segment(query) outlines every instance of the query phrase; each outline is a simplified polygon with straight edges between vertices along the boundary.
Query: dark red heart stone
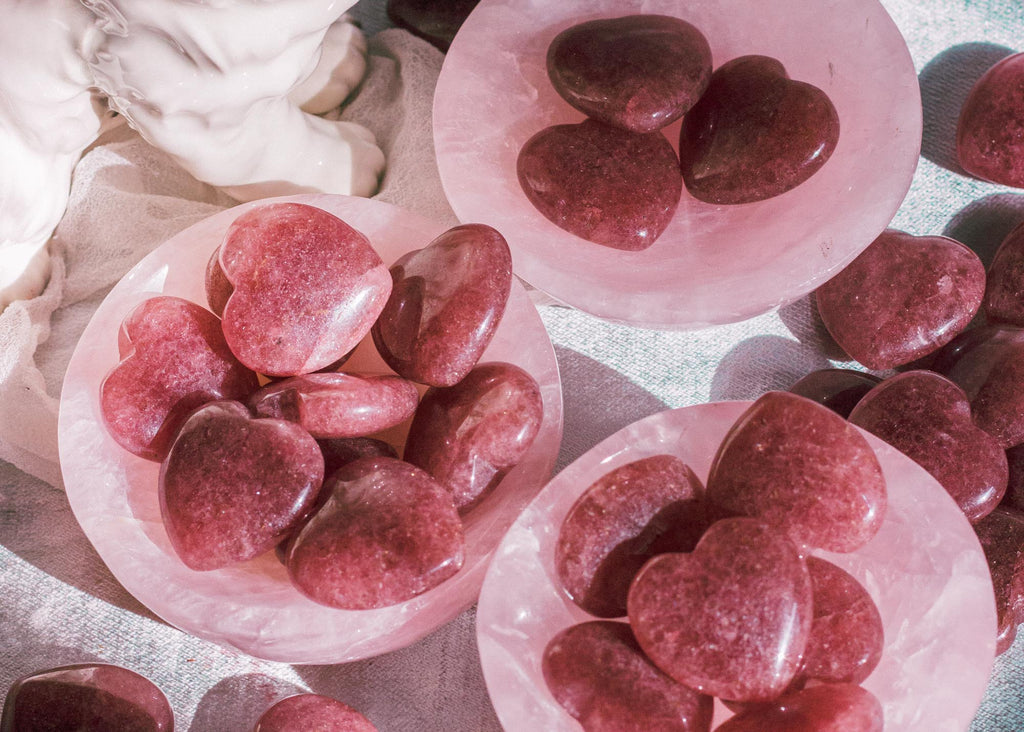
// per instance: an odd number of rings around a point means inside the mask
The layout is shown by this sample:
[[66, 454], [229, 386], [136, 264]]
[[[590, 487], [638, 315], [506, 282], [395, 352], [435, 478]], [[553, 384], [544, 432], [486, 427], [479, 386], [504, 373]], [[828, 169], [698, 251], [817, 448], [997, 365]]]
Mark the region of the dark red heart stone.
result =
[[817, 290], [815, 295], [818, 309], [824, 323], [838, 344], [854, 359], [869, 368], [883, 370], [906, 364], [939, 349], [964, 329], [979, 309], [985, 290], [985, 269], [978, 255], [962, 244], [950, 238], [937, 236], [919, 237], [889, 228], [885, 231], [847, 267]]
[[426, 247], [403, 256], [390, 269], [393, 285], [390, 297], [371, 331], [376, 348], [384, 360], [399, 376], [433, 386], [451, 386], [461, 380], [475, 365], [491, 340], [504, 312], [512, 284], [512, 259], [507, 243], [497, 230], [482, 224], [466, 224], [446, 231]]
[[1024, 224], [1020, 224], [1010, 231], [998, 248], [987, 271], [987, 282], [983, 305], [987, 320], [992, 323], [1003, 323], [1016, 326], [1024, 326]]
[[402, 28], [427, 41], [443, 52], [447, 51], [464, 21], [480, 0], [445, 0], [441, 3], [437, 0], [387, 0], [387, 16], [397, 27]]
[[880, 528], [887, 507], [887, 490], [879, 462], [864, 436], [844, 419], [821, 404], [791, 393], [773, 390], [756, 400], [728, 431], [712, 463], [707, 483], [707, 501], [725, 513], [756, 517], [786, 532], [801, 547], [816, 547], [839, 552], [855, 551], [873, 537]]
[[782, 63], [770, 57], [750, 55], [729, 60], [715, 71], [703, 96], [685, 115], [680, 134], [679, 157], [686, 188], [696, 198], [713, 204], [741, 204], [763, 200], [782, 194], [806, 181], [826, 163], [837, 145], [840, 127], [838, 115], [828, 96], [820, 89], [810, 84], [790, 79]]
[[572, 106], [590, 118], [634, 132], [645, 133], [658, 130], [679, 118], [694, 105], [706, 88], [712, 73], [711, 49], [704, 35], [693, 25], [675, 17], [648, 14], [593, 20], [575, 25], [559, 33], [549, 46], [546, 63], [549, 77], [556, 91]]
[[717, 728], [716, 732], [884, 732], [884, 718], [882, 706], [872, 694], [861, 687], [851, 684], [826, 684], [809, 688], [781, 697], [773, 703], [753, 707], [733, 717]]
[[510, 363], [495, 362], [477, 366], [461, 381], [453, 387], [433, 387], [424, 394], [410, 427], [403, 456], [405, 460], [425, 470], [450, 491], [460, 512], [467, 512], [493, 490], [504, 477], [524, 456], [539, 431], [543, 418], [543, 402], [538, 383], [525, 371]]
[[860, 401], [849, 417], [850, 422], [874, 434], [925, 468], [950, 494], [971, 521], [975, 521], [990, 512], [999, 502], [1006, 490], [1008, 475], [1006, 455], [994, 437], [974, 424], [967, 396], [959, 386], [937, 373], [914, 369], [886, 379]]
[[587, 489], [570, 509], [561, 525], [555, 551], [555, 568], [563, 588], [577, 604], [592, 615], [608, 618], [625, 616], [629, 585], [645, 562], [658, 553], [692, 551], [708, 524], [703, 501], [704, 487], [689, 466], [673, 455], [656, 455], [620, 466], [600, 478]]
[[273, 705], [258, 720], [252, 732], [367, 732], [377, 732], [377, 728], [364, 716], [347, 705], [329, 697], [315, 694], [300, 694], [285, 699]]
[[957, 153], [960, 164], [966, 172], [988, 181], [1011, 186], [1024, 187], [1024, 54], [1018, 53], [1003, 59], [986, 72], [975, 84], [962, 107], [957, 130]]
[[323, 479], [323, 459], [315, 440], [303, 429], [294, 423], [273, 419], [254, 419], [241, 403], [220, 400], [200, 407], [186, 420], [161, 467], [159, 479], [160, 505], [164, 524], [174, 550], [186, 565], [195, 570], [212, 570], [255, 557], [272, 548], [304, 518], [314, 504]]
[[362, 457], [389, 457], [398, 459], [399, 455], [394, 447], [385, 441], [369, 437], [352, 437], [350, 438], [330, 438], [317, 440], [324, 458], [325, 466], [325, 477], [329, 477], [339, 468]]
[[1006, 450], [1008, 465], [1008, 486], [1002, 502], [1009, 507], [1024, 511], [1024, 444]]
[[770, 701], [784, 691], [796, 673], [806, 646], [812, 619], [811, 578], [795, 544], [784, 534], [755, 519], [739, 517], [720, 520], [711, 526], [692, 553], [660, 554], [649, 561], [635, 578], [628, 597], [628, 618], [640, 645], [654, 664], [677, 681], [703, 693], [739, 701]]
[[546, 646], [542, 661], [543, 674], [549, 690], [559, 704], [589, 732], [710, 732], [714, 700], [672, 680], [655, 667], [644, 654], [627, 624], [613, 621], [592, 621], [572, 626], [560, 632]]
[[636, 251], [650, 247], [670, 223], [679, 202], [682, 186], [676, 154], [666, 138], [659, 133], [638, 134], [626, 131], [589, 119], [581, 123], [551, 126], [537, 133], [524, 144], [517, 159], [517, 174], [521, 186], [528, 199], [545, 217], [563, 229], [584, 239], [616, 249]]
[[405, 602], [441, 584], [459, 570], [464, 560], [463, 528], [450, 493], [425, 472], [408, 463], [385, 457], [366, 457], [341, 467], [324, 485], [328, 499], [294, 537], [285, 559], [293, 583], [312, 600], [336, 608], [355, 610], [379, 608]]
[[791, 386], [789, 391], [819, 403], [845, 418], [857, 403], [867, 392], [881, 381], [880, 377], [867, 373], [850, 369], [829, 368], [812, 372], [803, 377]]
[[128, 669], [106, 664], [79, 664], [45, 670], [20, 678], [12, 684], [7, 694], [0, 723], [0, 732], [167, 732], [173, 732], [173, 714], [166, 698], [159, 688], [146, 678]]
[[1017, 626], [1024, 621], [1024, 513], [1012, 508], [1000, 506], [973, 524], [974, 529], [985, 554], [991, 576], [997, 613], [997, 653], [1002, 653], [1009, 649], [1015, 639]]

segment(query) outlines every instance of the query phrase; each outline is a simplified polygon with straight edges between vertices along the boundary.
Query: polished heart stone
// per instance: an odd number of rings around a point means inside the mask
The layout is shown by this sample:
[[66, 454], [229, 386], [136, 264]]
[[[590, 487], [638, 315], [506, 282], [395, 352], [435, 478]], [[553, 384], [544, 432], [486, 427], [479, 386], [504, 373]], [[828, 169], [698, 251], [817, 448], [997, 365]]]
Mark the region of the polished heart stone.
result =
[[363, 715], [349, 706], [327, 696], [308, 693], [289, 697], [273, 705], [258, 720], [252, 732], [313, 732], [322, 730], [324, 732], [377, 732], [377, 728]]
[[741, 204], [763, 200], [782, 194], [806, 181], [826, 163], [838, 143], [840, 122], [833, 104], [822, 90], [810, 84], [790, 79], [782, 63], [770, 57], [751, 55], [729, 60], [715, 71], [704, 94], [684, 117], [680, 134], [679, 157], [686, 188], [696, 198], [713, 204]]
[[941, 375], [930, 371], [912, 370], [886, 379], [860, 401], [849, 417], [850, 422], [874, 434], [921, 465], [944, 487], [972, 522], [992, 511], [1006, 491], [1008, 470], [1005, 452], [994, 438], [973, 423], [969, 400], [961, 388]]
[[459, 570], [464, 560], [463, 528], [449, 491], [420, 469], [402, 461], [384, 457], [364, 457], [341, 468], [323, 485], [328, 499], [295, 536], [286, 557], [289, 574], [296, 587], [314, 601], [336, 608], [355, 610], [381, 608], [407, 601], [441, 584]]
[[852, 684], [828, 684], [808, 688], [782, 697], [772, 703], [751, 708], [733, 717], [717, 728], [716, 732], [884, 732], [884, 718], [882, 706], [871, 692]]
[[777, 697], [793, 679], [805, 649], [812, 621], [811, 578], [795, 544], [784, 534], [755, 519], [740, 517], [720, 520], [710, 527], [691, 554], [673, 553], [657, 555], [645, 565], [635, 579], [628, 595], [628, 619], [641, 647], [655, 665], [677, 681], [706, 694], [739, 701], [762, 701]]
[[225, 274], [220, 264], [220, 247], [216, 247], [206, 265], [204, 285], [210, 310], [220, 317], [234, 288], [231, 282]]
[[257, 376], [234, 357], [224, 340], [219, 319], [202, 307], [177, 297], [161, 296], [149, 299], [134, 308], [122, 323], [119, 339], [120, 362], [107, 374], [100, 388], [100, 407], [104, 422], [112, 437], [131, 453], [152, 460], [161, 460], [182, 423], [193, 409], [208, 401], [244, 398], [258, 386]]
[[870, 369], [888, 369], [905, 364], [931, 353], [950, 341], [966, 327], [980, 307], [985, 289], [985, 270], [978, 255], [954, 239], [937, 236], [918, 237], [890, 228], [885, 231], [848, 266], [816, 291], [817, 308], [827, 329], [849, 356]]
[[549, 46], [546, 62], [549, 77], [555, 89], [569, 104], [589, 117], [633, 132], [646, 133], [658, 130], [679, 118], [696, 103], [710, 81], [712, 70], [711, 49], [704, 35], [692, 24], [670, 16], [647, 14], [588, 21], [571, 27], [558, 34]]
[[468, 511], [492, 491], [508, 472], [523, 458], [538, 433], [543, 417], [543, 402], [538, 383], [526, 371], [512, 364], [496, 362], [477, 366], [455, 386], [429, 389], [424, 395], [416, 412], [408, 434], [403, 457], [407, 461], [424, 469], [450, 491], [460, 512]]
[[846, 553], [858, 549], [878, 532], [887, 508], [887, 490], [879, 462], [863, 435], [844, 419], [822, 405], [792, 393], [775, 391], [760, 396], [741, 416], [725, 436], [712, 463], [707, 483], [707, 500], [723, 512], [756, 517], [788, 533], [798, 545]]
[[682, 186], [676, 154], [665, 137], [659, 133], [637, 134], [592, 120], [580, 123], [548, 127], [531, 137], [520, 150], [517, 162], [518, 180], [528, 199], [548, 219], [563, 229], [584, 239], [616, 249], [636, 251], [650, 247], [670, 223], [680, 199]]
[[325, 466], [325, 477], [329, 477], [339, 468], [362, 457], [385, 457], [398, 458], [399, 456], [395, 448], [385, 441], [369, 437], [350, 437], [348, 438], [329, 438], [316, 440], [323, 455]]
[[1009, 649], [1015, 638], [1018, 624], [1024, 621], [1024, 513], [1014, 508], [999, 506], [986, 516], [975, 522], [973, 526], [986, 557], [990, 572], [995, 599], [997, 615], [997, 653], [1002, 653]]
[[627, 624], [613, 621], [591, 621], [569, 627], [557, 634], [546, 646], [542, 660], [543, 675], [549, 691], [561, 706], [588, 732], [710, 732], [714, 699], [678, 683], [663, 673], [647, 659]]
[[626, 615], [626, 597], [633, 578], [647, 560], [658, 553], [691, 551], [708, 525], [703, 499], [704, 489], [699, 479], [683, 461], [671, 455], [655, 455], [617, 467], [589, 486], [570, 509], [561, 525], [555, 549], [555, 569], [562, 586], [571, 599], [593, 616], [610, 618]]
[[270, 384], [249, 396], [248, 405], [256, 416], [283, 419], [299, 424], [315, 438], [339, 438], [364, 436], [392, 427], [411, 417], [419, 402], [419, 392], [413, 383], [394, 375], [368, 375], [344, 373], [318, 373], [292, 377]]
[[294, 423], [273, 419], [254, 419], [239, 402], [217, 401], [200, 407], [186, 420], [160, 469], [159, 484], [161, 515], [174, 550], [186, 565], [195, 570], [213, 570], [246, 560], [271, 549], [303, 519], [314, 504], [323, 479], [324, 462], [315, 440], [303, 429]]
[[991, 323], [1003, 323], [1024, 328], [1024, 223], [1010, 231], [1000, 244], [987, 271], [987, 276], [983, 307], [987, 320]]
[[223, 332], [230, 347], [241, 362], [257, 372], [273, 376], [290, 376], [317, 371], [344, 356], [368, 333], [391, 292], [391, 277], [367, 238], [336, 217], [316, 207], [294, 203], [270, 203], [250, 209], [234, 220], [220, 248], [219, 263], [233, 288], [223, 312]]
[[148, 679], [128, 669], [106, 664], [81, 664], [54, 668], [30, 674], [15, 681], [8, 690], [0, 720], [0, 732], [51, 732], [69, 730], [77, 732], [172, 732], [174, 727], [172, 711], [164, 694]]
[[443, 52], [447, 51], [464, 21], [480, 0], [446, 0], [442, 3], [435, 0], [387, 0], [387, 16], [395, 26], [402, 28], [427, 41]]
[[1024, 54], [1018, 53], [1004, 58], [987, 71], [975, 84], [963, 105], [958, 122], [956, 146], [960, 164], [966, 172], [990, 182], [1024, 188], [1024, 88]]
[[993, 436], [1004, 449], [1024, 443], [1024, 329], [998, 326], [988, 326], [973, 329], [950, 344], [951, 348], [933, 363], [933, 369], [944, 374], [962, 388], [970, 402], [974, 423]]
[[1006, 450], [1008, 465], [1008, 488], [1001, 503], [1007, 506], [1024, 512], [1024, 444]]
[[883, 623], [877, 607], [865, 588], [849, 573], [824, 559], [811, 556], [806, 561], [811, 580], [813, 603], [813, 620], [801, 669], [798, 676], [824, 682], [846, 682], [858, 684], [865, 680], [877, 665], [882, 655], [884, 640]]
[[857, 403], [867, 392], [881, 381], [880, 377], [867, 373], [850, 369], [830, 368], [817, 370], [808, 374], [800, 379], [790, 387], [789, 391], [819, 403], [845, 418]]
[[507, 243], [497, 230], [482, 224], [468, 224], [453, 228], [440, 235], [426, 247], [403, 256], [390, 269], [393, 285], [390, 297], [371, 331], [377, 349], [384, 361], [399, 375], [417, 382], [435, 386], [451, 386], [461, 380], [475, 365], [490, 342], [505, 310], [512, 284], [512, 259]]

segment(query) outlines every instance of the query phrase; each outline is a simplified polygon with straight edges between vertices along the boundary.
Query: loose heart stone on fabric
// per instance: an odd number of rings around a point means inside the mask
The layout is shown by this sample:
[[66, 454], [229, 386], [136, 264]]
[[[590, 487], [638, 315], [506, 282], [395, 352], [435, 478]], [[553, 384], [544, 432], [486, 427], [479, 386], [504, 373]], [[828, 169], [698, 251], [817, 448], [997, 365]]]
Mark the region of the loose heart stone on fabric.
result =
[[983, 306], [987, 319], [990, 323], [1003, 323], [1024, 328], [1024, 224], [1019, 224], [1005, 236], [993, 257], [986, 274], [986, 287]]
[[1024, 621], [1024, 512], [1010, 507], [998, 506], [990, 513], [974, 523], [974, 528], [987, 560], [994, 590], [997, 618], [997, 654], [1001, 654], [1010, 648], [1015, 639], [1018, 625]]
[[344, 732], [377, 732], [377, 728], [363, 715], [347, 705], [332, 698], [316, 694], [306, 693], [289, 697], [275, 704], [262, 714], [252, 732], [311, 732], [317, 730]]
[[958, 122], [956, 145], [959, 162], [966, 172], [991, 182], [1018, 187], [1024, 187], [1024, 120], [1024, 53], [1017, 53], [1003, 59], [992, 67], [975, 83], [963, 105]]

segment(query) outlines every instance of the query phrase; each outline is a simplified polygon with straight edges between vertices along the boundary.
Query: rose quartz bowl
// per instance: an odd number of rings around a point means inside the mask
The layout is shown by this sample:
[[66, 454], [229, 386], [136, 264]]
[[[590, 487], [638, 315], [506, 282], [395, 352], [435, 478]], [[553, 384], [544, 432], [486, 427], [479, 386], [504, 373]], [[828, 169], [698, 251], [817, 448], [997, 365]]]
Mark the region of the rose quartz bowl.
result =
[[[74, 515], [108, 567], [127, 590], [160, 617], [187, 632], [263, 659], [296, 663], [336, 663], [372, 656], [408, 645], [452, 619], [476, 600], [488, 559], [508, 527], [549, 478], [559, 448], [562, 425], [561, 391], [554, 351], [537, 312], [519, 282], [514, 283], [506, 313], [481, 361], [509, 361], [531, 373], [541, 386], [545, 415], [539, 434], [523, 461], [509, 473], [492, 495], [466, 517], [467, 558], [460, 572], [437, 588], [405, 603], [373, 611], [344, 611], [320, 605], [299, 594], [273, 552], [219, 571], [199, 572], [187, 568], [172, 550], [161, 519], [158, 496], [158, 463], [137, 458], [119, 447], [104, 429], [99, 406], [100, 381], [118, 361], [117, 339], [120, 321], [139, 301], [161, 294], [181, 296], [206, 306], [203, 269], [233, 219], [261, 201], [222, 211], [175, 236], [146, 257], [117, 284], [97, 310], [75, 350], [64, 381], [59, 422], [60, 459], [67, 493]], [[405, 252], [425, 246], [446, 227], [388, 204], [365, 199], [323, 195], [305, 195], [273, 200], [303, 202], [335, 214], [366, 235], [388, 265]], [[388, 372], [368, 337], [344, 368], [349, 371]], [[400, 447], [409, 424], [388, 433], [388, 440]]]
[[[885, 649], [879, 665], [863, 684], [884, 706], [886, 732], [963, 732], [971, 722], [986, 688], [994, 657], [996, 621], [993, 593], [986, 561], [971, 526], [945, 490], [918, 465], [877, 438], [865, 433], [883, 468], [889, 492], [889, 506], [880, 532], [863, 549], [851, 554], [814, 552], [852, 573], [871, 594], [881, 614], [885, 631]], [[703, 481], [719, 443], [750, 402], [719, 402], [666, 411], [639, 421], [606, 439], [556, 476], [515, 522], [495, 553], [477, 604], [478, 642], [486, 684], [504, 729], [570, 732], [582, 729], [549, 694], [541, 670], [542, 653], [549, 640], [564, 628], [593, 618], [576, 606], [560, 588], [552, 559], [561, 523], [578, 496], [599, 477], [620, 465], [659, 453], [671, 453], [686, 461]], [[731, 714], [716, 699], [716, 724]]]
[[[534, 0], [482, 0], [464, 23], [444, 61], [434, 99], [434, 138], [443, 185], [452, 207], [462, 221], [488, 223], [507, 234], [518, 276], [562, 302], [602, 318], [645, 327], [682, 330], [742, 320], [796, 299], [830, 278], [865, 248], [891, 220], [909, 188], [919, 155], [922, 124], [919, 84], [911, 57], [897, 28], [877, 0], [794, 0], [767, 8], [757, 0], [597, 0], [538, 3]], [[647, 250], [627, 253], [588, 242], [557, 227], [532, 207], [518, 183], [515, 165], [520, 148], [533, 134], [550, 125], [581, 122], [584, 117], [557, 95], [546, 74], [546, 50], [557, 33], [579, 22], [639, 13], [675, 15], [699, 27], [710, 43], [715, 67], [739, 55], [762, 54], [780, 59], [793, 79], [809, 82], [824, 90], [837, 108], [841, 130], [837, 148], [826, 165], [802, 185], [773, 199], [744, 205], [720, 206], [697, 201], [684, 192], [675, 217], [660, 238]], [[673, 147], [678, 148], [679, 121], [664, 130]]]

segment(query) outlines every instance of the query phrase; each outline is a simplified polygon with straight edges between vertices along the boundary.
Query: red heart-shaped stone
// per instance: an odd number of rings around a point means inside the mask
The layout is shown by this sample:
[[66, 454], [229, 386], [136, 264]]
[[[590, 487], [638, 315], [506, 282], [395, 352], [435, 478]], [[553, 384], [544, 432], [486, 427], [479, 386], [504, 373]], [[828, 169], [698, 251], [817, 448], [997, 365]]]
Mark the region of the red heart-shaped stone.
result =
[[712, 61], [710, 46], [702, 33], [693, 25], [675, 17], [647, 14], [595, 20], [578, 24], [559, 33], [549, 46], [547, 57], [548, 75], [556, 91], [571, 105], [589, 117], [633, 132], [646, 133], [660, 129], [682, 116], [701, 97], [711, 77]]
[[323, 479], [324, 462], [315, 440], [297, 424], [277, 419], [254, 419], [242, 403], [221, 400], [204, 405], [188, 416], [160, 469], [159, 484], [161, 515], [173, 548], [185, 564], [195, 570], [211, 570], [249, 559], [271, 549], [303, 519], [315, 502]]
[[482, 224], [468, 224], [445, 231], [426, 247], [403, 256], [390, 269], [393, 285], [390, 297], [371, 331], [377, 349], [384, 361], [399, 375], [417, 382], [435, 386], [451, 386], [461, 380], [475, 365], [491, 340], [504, 312], [512, 284], [512, 259], [507, 243], [497, 230]]
[[958, 123], [956, 145], [959, 162], [966, 172], [988, 181], [1018, 187], [1024, 187], [1024, 80], [1024, 53], [1017, 53], [1003, 59], [992, 67], [975, 83], [963, 105]]
[[232, 288], [223, 312], [223, 331], [228, 344], [241, 362], [255, 371], [274, 376], [289, 376], [318, 371], [350, 352], [369, 331], [388, 298], [392, 286], [390, 274], [366, 237], [333, 215], [316, 207], [295, 203], [273, 203], [254, 207], [234, 220], [220, 248], [219, 263]]
[[1024, 619], [1024, 513], [1014, 508], [999, 506], [986, 516], [975, 522], [973, 526], [986, 557], [991, 576], [997, 613], [997, 653], [1002, 653], [1009, 649], [1015, 639], [1017, 627]]
[[867, 373], [850, 369], [829, 368], [817, 370], [808, 374], [800, 379], [790, 387], [789, 391], [819, 403], [845, 418], [857, 403], [867, 392], [881, 381], [880, 377]]
[[104, 422], [117, 443], [137, 456], [153, 460], [163, 459], [172, 440], [190, 412], [205, 402], [220, 399], [243, 399], [258, 386], [257, 376], [234, 357], [224, 340], [219, 319], [204, 308], [177, 297], [159, 296], [142, 302], [124, 319], [119, 336], [119, 348], [122, 359], [106, 376], [100, 388], [100, 406]]
[[728, 431], [712, 463], [707, 483], [707, 500], [723, 512], [756, 517], [786, 532], [800, 547], [818, 547], [837, 552], [851, 552], [862, 546], [879, 531], [887, 506], [887, 490], [879, 462], [863, 435], [843, 418], [822, 405], [789, 392], [772, 391], [757, 399]]
[[878, 436], [926, 469], [950, 494], [971, 521], [981, 518], [998, 504], [1006, 489], [1008, 474], [1006, 454], [995, 439], [973, 423], [969, 401], [963, 390], [945, 377], [931, 371], [915, 370], [902, 373], [885, 380], [862, 398], [849, 417], [849, 421]]
[[710, 527], [691, 554], [660, 554], [649, 561], [636, 577], [628, 595], [628, 619], [642, 649], [659, 668], [677, 681], [704, 693], [738, 701], [767, 701], [781, 694], [796, 674], [807, 643], [812, 617], [811, 585], [807, 568], [796, 546], [786, 535], [755, 519], [739, 517], [720, 520]]
[[919, 237], [889, 228], [885, 231], [848, 266], [816, 291], [817, 308], [827, 329], [849, 356], [869, 368], [883, 370], [905, 364], [931, 353], [950, 341], [967, 326], [979, 308], [985, 291], [985, 269], [978, 255], [954, 239], [938, 236]]
[[284, 699], [270, 707], [258, 720], [252, 732], [311, 732], [321, 730], [328, 732], [377, 732], [376, 727], [363, 715], [345, 704], [329, 697], [316, 694], [299, 694]]
[[598, 617], [619, 617], [626, 614], [626, 599], [630, 584], [644, 563], [654, 555], [667, 552], [690, 552], [708, 525], [703, 500], [704, 489], [699, 479], [683, 461], [673, 455], [656, 455], [620, 466], [598, 479], [584, 492], [570, 509], [561, 525], [555, 551], [555, 569], [563, 588], [579, 606]]
[[772, 703], [750, 708], [733, 717], [717, 728], [716, 732], [884, 732], [884, 718], [882, 706], [870, 692], [854, 684], [828, 684], [808, 688], [782, 697]]
[[1024, 224], [1020, 224], [1010, 231], [1000, 244], [987, 271], [986, 287], [983, 305], [987, 320], [992, 323], [1004, 323], [1016, 326], [1024, 326]]
[[464, 541], [462, 524], [449, 492], [425, 472], [403, 461], [385, 457], [366, 457], [343, 466], [323, 485], [328, 499], [295, 536], [287, 552], [286, 563], [294, 584], [312, 600], [333, 607], [354, 610], [379, 608], [407, 601], [442, 583], [457, 572], [464, 561]]
[[676, 682], [654, 666], [644, 654], [627, 624], [613, 621], [592, 621], [565, 628], [546, 645], [542, 661], [542, 670], [548, 689], [561, 706], [587, 730], [593, 732], [710, 732], [714, 699]]
[[704, 94], [684, 117], [680, 135], [679, 157], [686, 188], [696, 199], [717, 204], [737, 204], [759, 201], [779, 195], [803, 183], [826, 163], [838, 143], [840, 124], [834, 105], [822, 90], [810, 84], [790, 79], [783, 65], [773, 57], [750, 55], [729, 60], [715, 71]]
[[588, 119], [581, 123], [548, 127], [534, 135], [522, 146], [517, 161], [517, 173], [520, 184], [528, 199], [546, 218], [567, 231], [589, 241], [617, 249], [635, 251], [646, 249], [659, 237], [671, 221], [681, 196], [682, 184], [676, 155], [667, 139], [659, 133], [637, 134]]

